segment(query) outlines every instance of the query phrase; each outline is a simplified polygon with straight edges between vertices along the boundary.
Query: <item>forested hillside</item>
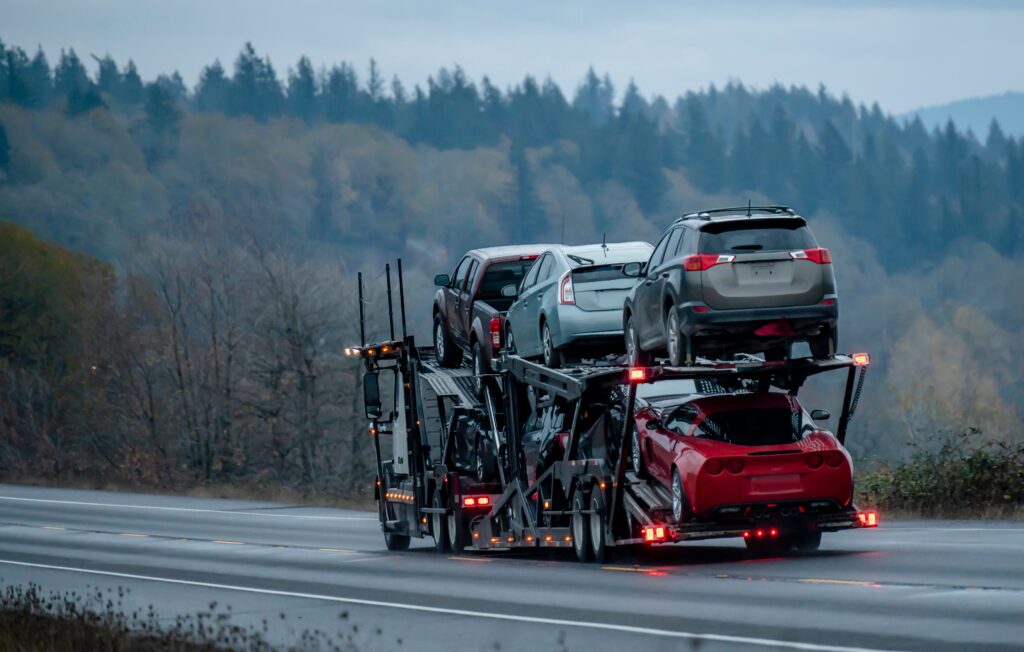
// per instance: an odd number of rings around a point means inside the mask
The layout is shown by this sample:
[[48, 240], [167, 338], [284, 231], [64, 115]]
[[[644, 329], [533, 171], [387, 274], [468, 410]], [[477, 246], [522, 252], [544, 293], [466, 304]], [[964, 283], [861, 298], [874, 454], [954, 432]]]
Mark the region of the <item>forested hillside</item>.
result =
[[[103, 58], [87, 63], [68, 50], [52, 67], [43, 54], [3, 46], [0, 68], [0, 218], [25, 227], [42, 239], [104, 260], [86, 265], [106, 272], [86, 290], [126, 332], [113, 342], [131, 350], [115, 377], [125, 383], [132, 372], [158, 402], [130, 418], [90, 422], [70, 403], [57, 430], [78, 445], [102, 431], [107, 439], [74, 455], [94, 474], [107, 465], [132, 478], [132, 456], [161, 449], [181, 472], [202, 481], [244, 471], [342, 486], [360, 455], [351, 411], [352, 381], [342, 362], [330, 357], [352, 338], [350, 274], [362, 269], [376, 285], [383, 260], [402, 255], [411, 276], [411, 319], [416, 332], [426, 335], [431, 278], [469, 247], [532, 241], [579, 243], [601, 239], [657, 239], [673, 217], [687, 210], [764, 201], [789, 204], [808, 217], [821, 242], [832, 249], [840, 283], [843, 349], [869, 349], [876, 360], [851, 440], [856, 452], [894, 457], [927, 434], [979, 428], [991, 439], [1020, 439], [1024, 309], [1024, 144], [993, 127], [982, 143], [950, 126], [930, 132], [821, 89], [712, 87], [673, 99], [647, 98], [632, 83], [620, 91], [592, 70], [570, 91], [531, 77], [506, 90], [466, 77], [458, 67], [443, 69], [424, 86], [408, 88], [370, 63], [364, 73], [345, 63], [322, 68], [303, 58], [282, 74], [247, 44], [229, 70], [213, 62], [191, 90], [173, 72], [145, 83], [132, 65]], [[0, 347], [4, 445], [18, 441], [19, 473], [67, 472], [36, 439], [39, 388], [24, 395], [27, 373], [63, 401], [62, 387], [77, 387], [78, 367], [62, 364], [42, 381], [39, 366], [65, 354], [45, 348], [34, 358]], [[3, 251], [5, 268], [4, 309], [25, 315], [13, 297], [42, 290], [33, 280], [41, 244], [19, 234]], [[334, 457], [331, 469], [303, 467], [302, 455]], [[310, 390], [317, 363], [335, 373], [334, 380]], [[289, 341], [288, 318], [303, 324], [303, 337]], [[238, 338], [232, 356], [223, 348], [225, 331]], [[303, 452], [282, 442], [319, 442]], [[218, 460], [196, 454], [208, 441]], [[53, 311], [66, 304], [32, 296]], [[72, 255], [55, 247], [46, 261]]]

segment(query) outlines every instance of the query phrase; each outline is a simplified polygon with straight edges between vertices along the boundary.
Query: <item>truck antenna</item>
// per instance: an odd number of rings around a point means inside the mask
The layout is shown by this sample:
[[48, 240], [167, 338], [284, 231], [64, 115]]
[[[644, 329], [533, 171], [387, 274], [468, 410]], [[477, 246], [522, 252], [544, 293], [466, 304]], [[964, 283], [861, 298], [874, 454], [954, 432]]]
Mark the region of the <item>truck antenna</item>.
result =
[[406, 318], [406, 314], [404, 296], [404, 282], [403, 277], [402, 258], [397, 258], [397, 267], [399, 290], [400, 311], [401, 319], [403, 342], [407, 336]]
[[386, 274], [387, 288], [388, 310], [390, 333], [390, 338], [392, 341], [395, 339], [394, 322], [392, 295], [391, 274], [390, 263], [386, 263], [386, 268], [385, 270]]
[[565, 245], [565, 213], [563, 209], [562, 216], [561, 241], [561, 244]]
[[366, 343], [365, 336], [365, 327], [363, 293], [363, 277], [361, 271], [358, 274], [358, 294], [360, 334], [360, 346], [364, 348]]
[[606, 250], [607, 250], [606, 237], [606, 232], [603, 232], [602, 244], [602, 248]]
[[746, 216], [749, 218], [752, 217], [752, 203], [751, 199], [748, 198], [748, 208]]

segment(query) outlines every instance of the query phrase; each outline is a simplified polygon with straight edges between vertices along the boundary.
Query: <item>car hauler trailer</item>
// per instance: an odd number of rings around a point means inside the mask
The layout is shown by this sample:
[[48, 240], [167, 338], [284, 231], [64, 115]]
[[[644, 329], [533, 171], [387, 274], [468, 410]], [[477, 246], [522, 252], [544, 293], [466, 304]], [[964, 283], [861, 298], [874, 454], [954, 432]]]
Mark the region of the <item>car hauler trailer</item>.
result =
[[[442, 368], [430, 348], [418, 347], [406, 332], [401, 260], [398, 266], [403, 335], [395, 339], [388, 267], [390, 340], [345, 349], [362, 362], [365, 404], [376, 458], [379, 517], [388, 549], [407, 549], [411, 538], [432, 537], [437, 550], [500, 550], [571, 547], [581, 561], [604, 561], [617, 547], [725, 537], [768, 539], [798, 530], [820, 533], [877, 525], [877, 515], [831, 501], [771, 502], [676, 523], [671, 522], [671, 494], [659, 484], [637, 476], [629, 469], [638, 385], [689, 378], [710, 393], [776, 388], [795, 395], [810, 376], [846, 369], [846, 382], [836, 438], [843, 443], [862, 389], [868, 361], [866, 354], [769, 362], [752, 357], [729, 361], [702, 361], [687, 367], [652, 366], [632, 369], [610, 360], [555, 370], [504, 352], [492, 373], [487, 374], [482, 401], [472, 392], [472, 370]], [[557, 404], [569, 418], [556, 459], [528, 468], [523, 439], [530, 412]], [[468, 451], [475, 468], [459, 463], [459, 451]], [[465, 441], [466, 424], [471, 424], [472, 441]], [[360, 277], [360, 307], [364, 294]]]

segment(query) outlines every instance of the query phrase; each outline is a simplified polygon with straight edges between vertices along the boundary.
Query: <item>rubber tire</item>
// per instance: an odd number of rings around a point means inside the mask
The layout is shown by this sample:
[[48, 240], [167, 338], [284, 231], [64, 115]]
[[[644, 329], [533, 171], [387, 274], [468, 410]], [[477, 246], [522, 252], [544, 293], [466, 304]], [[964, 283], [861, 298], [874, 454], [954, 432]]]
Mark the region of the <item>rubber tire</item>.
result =
[[462, 517], [460, 511], [453, 507], [452, 511], [447, 515], [447, 536], [451, 551], [456, 553], [462, 552], [465, 547], [468, 538], [466, 524], [462, 522]]
[[590, 520], [588, 515], [582, 513], [586, 508], [586, 501], [583, 486], [577, 485], [571, 504], [573, 513], [571, 517], [571, 528], [573, 549], [578, 560], [583, 563], [591, 562], [592, 554], [590, 539]]
[[[683, 486], [677, 469], [673, 468], [670, 490], [673, 496], [672, 518], [675, 524], [681, 524], [689, 520], [690, 512], [689, 502]], [[680, 515], [676, 516], [676, 511], [675, 504], [676, 500], [675, 495], [677, 485], [679, 488], [680, 496], [679, 500], [680, 504]]]
[[484, 441], [482, 437], [477, 436], [474, 443], [474, 474], [478, 482], [489, 482], [496, 477], [496, 467], [495, 462], [484, 447]]
[[782, 556], [789, 552], [790, 546], [787, 542], [778, 540], [746, 538], [745, 543], [748, 551], [757, 558]]
[[808, 345], [810, 349], [812, 357], [816, 359], [830, 359], [834, 357], [838, 350], [838, 330], [826, 326], [821, 333], [808, 339]]
[[515, 339], [511, 327], [506, 328], [505, 341], [505, 347], [507, 354], [512, 355], [518, 355], [515, 345]]
[[[674, 307], [670, 305], [668, 317], [665, 322], [665, 338], [670, 366], [679, 367], [692, 362], [692, 359], [688, 359], [689, 347], [688, 339], [682, 333], [679, 325], [678, 314]], [[675, 334], [675, 347], [672, 346], [672, 338]]]
[[791, 539], [793, 548], [799, 553], [806, 554], [816, 552], [820, 547], [822, 536], [821, 531], [815, 531], [796, 536]]
[[792, 343], [784, 343], [768, 349], [764, 352], [765, 360], [771, 362], [785, 361], [791, 359], [792, 349]]
[[479, 342], [474, 342], [472, 346], [471, 355], [471, 361], [473, 372], [473, 391], [477, 399], [484, 400], [485, 381], [481, 374], [484, 371], [483, 366], [484, 365], [481, 348]]
[[408, 549], [410, 545], [410, 537], [407, 535], [403, 535], [385, 531], [384, 533], [386, 548], [390, 551], [403, 551]]
[[548, 324], [545, 322], [541, 327], [542, 355], [544, 365], [550, 368], [561, 368], [563, 361], [562, 352], [555, 348]]
[[640, 478], [645, 477], [643, 457], [643, 453], [638, 431], [634, 424], [632, 436], [631, 451], [631, 467], [634, 473]]
[[630, 366], [637, 367], [641, 367], [650, 366], [653, 361], [653, 357], [650, 353], [643, 350], [640, 346], [639, 337], [634, 325], [632, 314], [627, 320], [625, 330], [625, 335], [627, 355], [627, 361]]
[[[432, 533], [435, 543], [435, 550], [440, 553], [445, 553], [449, 552], [451, 548], [448, 536], [447, 525], [445, 514], [433, 513], [431, 516], [431, 527]], [[440, 509], [444, 507], [440, 491], [435, 491], [431, 503], [431, 507], [435, 509]]]
[[590, 508], [591, 512], [590, 543], [593, 559], [598, 563], [604, 563], [610, 560], [611, 550], [607, 545], [606, 533], [604, 525], [605, 505], [603, 492], [597, 486], [590, 491]]
[[460, 366], [464, 354], [452, 340], [442, 317], [439, 313], [434, 319], [434, 339], [435, 352], [438, 362], [443, 367], [454, 368]]

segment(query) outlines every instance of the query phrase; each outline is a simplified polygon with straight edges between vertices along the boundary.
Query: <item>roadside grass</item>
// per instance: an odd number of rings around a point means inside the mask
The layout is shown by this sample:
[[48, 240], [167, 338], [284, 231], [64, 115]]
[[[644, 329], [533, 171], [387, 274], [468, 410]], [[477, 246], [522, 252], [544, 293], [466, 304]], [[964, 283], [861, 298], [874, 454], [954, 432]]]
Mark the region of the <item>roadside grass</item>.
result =
[[[231, 624], [231, 613], [216, 613], [217, 603], [209, 604], [209, 611], [190, 616], [180, 616], [168, 622], [161, 619], [153, 606], [127, 613], [123, 604], [128, 592], [124, 589], [91, 592], [85, 595], [74, 591], [44, 594], [38, 586], [31, 584], [26, 587], [7, 586], [0, 595], [0, 650], [12, 652], [79, 652], [97, 650], [108, 652], [219, 652], [233, 650], [264, 652], [283, 650], [358, 652], [352, 633], [337, 632], [333, 637], [318, 630], [295, 635], [295, 644], [288, 646], [271, 645], [267, 640], [268, 622], [263, 620], [261, 629], [245, 628]], [[343, 622], [348, 620], [348, 613], [343, 611], [338, 618]], [[353, 632], [358, 633], [358, 626], [347, 622]]]
[[858, 506], [879, 508], [886, 517], [961, 519], [1019, 519], [1024, 517], [1024, 443], [983, 440], [981, 431], [971, 430], [957, 435], [933, 438], [915, 446], [909, 460], [895, 464], [879, 464], [857, 475]]

